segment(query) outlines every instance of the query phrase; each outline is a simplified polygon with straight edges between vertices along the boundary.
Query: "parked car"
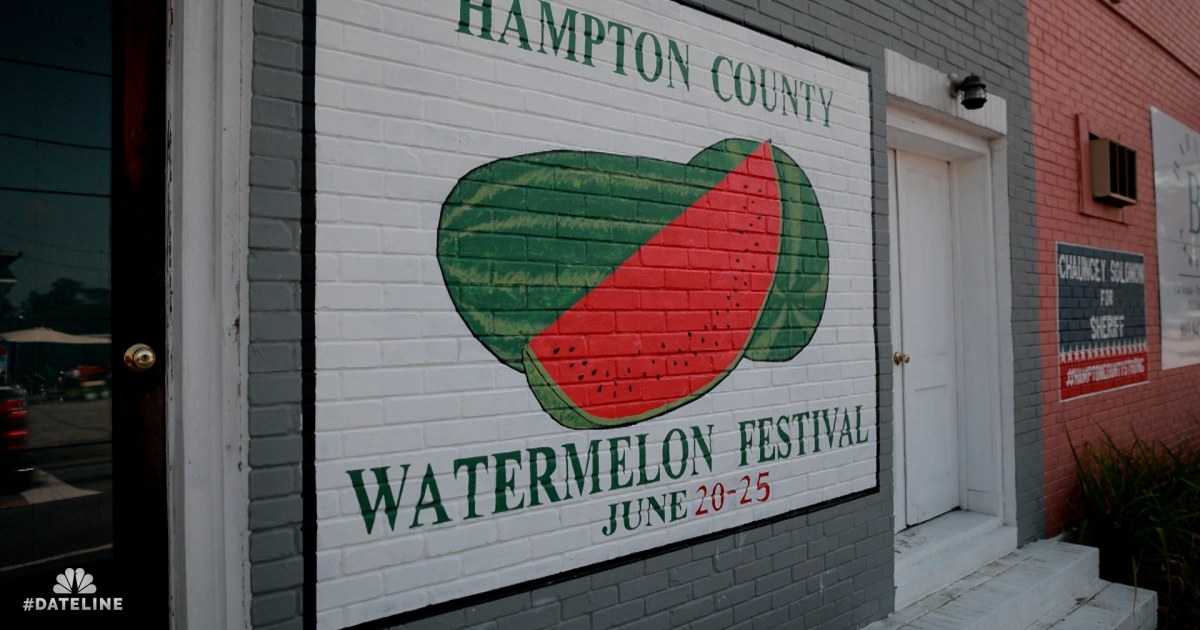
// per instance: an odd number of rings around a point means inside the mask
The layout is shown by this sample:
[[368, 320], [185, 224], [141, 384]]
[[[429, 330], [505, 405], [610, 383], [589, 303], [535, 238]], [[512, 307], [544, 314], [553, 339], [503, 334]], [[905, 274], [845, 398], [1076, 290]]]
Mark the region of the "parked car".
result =
[[13, 387], [0, 387], [0, 491], [11, 492], [23, 489], [30, 485], [32, 478], [32, 468], [28, 463], [26, 455], [28, 444], [28, 426], [27, 419], [28, 413], [24, 391]]

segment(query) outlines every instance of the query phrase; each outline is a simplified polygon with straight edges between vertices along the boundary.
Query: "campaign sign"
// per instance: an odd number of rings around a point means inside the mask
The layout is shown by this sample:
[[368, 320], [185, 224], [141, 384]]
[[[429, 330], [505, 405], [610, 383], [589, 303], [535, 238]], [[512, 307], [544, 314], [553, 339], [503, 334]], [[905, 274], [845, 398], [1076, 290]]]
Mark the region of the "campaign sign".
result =
[[1062, 401], [1068, 399], [1148, 381], [1147, 364], [1144, 257], [1138, 254], [1058, 243], [1056, 260], [1058, 296], [1058, 318], [1060, 389]]

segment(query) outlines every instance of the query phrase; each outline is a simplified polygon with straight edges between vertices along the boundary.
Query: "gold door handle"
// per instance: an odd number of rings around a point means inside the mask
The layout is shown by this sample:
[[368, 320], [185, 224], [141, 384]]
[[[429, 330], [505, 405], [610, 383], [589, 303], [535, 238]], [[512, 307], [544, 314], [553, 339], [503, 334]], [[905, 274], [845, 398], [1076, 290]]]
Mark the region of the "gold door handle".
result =
[[143, 372], [148, 370], [154, 366], [157, 358], [155, 353], [152, 348], [145, 344], [138, 343], [131, 346], [127, 349], [124, 355], [124, 363], [131, 371], [138, 372]]
[[893, 356], [894, 365], [908, 364], [911, 358], [910, 355], [904, 354], [899, 352], [895, 352]]

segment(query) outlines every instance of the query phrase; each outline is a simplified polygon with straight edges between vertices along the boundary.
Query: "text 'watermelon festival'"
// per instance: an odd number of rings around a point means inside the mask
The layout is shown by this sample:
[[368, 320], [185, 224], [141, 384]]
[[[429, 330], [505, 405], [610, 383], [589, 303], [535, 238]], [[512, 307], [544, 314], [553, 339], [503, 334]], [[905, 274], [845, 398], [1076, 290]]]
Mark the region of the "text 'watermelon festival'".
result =
[[684, 164], [643, 157], [579, 151], [550, 151], [492, 161], [461, 177], [442, 206], [438, 235], [438, 261], [453, 304], [471, 332], [500, 362], [525, 374], [530, 388], [545, 412], [566, 428], [585, 429], [623, 426], [659, 416], [700, 398], [733, 371], [741, 360], [784, 362], [795, 358], [814, 336], [825, 309], [830, 255], [820, 203], [805, 173], [787, 153], [767, 142], [728, 138], [707, 148]]

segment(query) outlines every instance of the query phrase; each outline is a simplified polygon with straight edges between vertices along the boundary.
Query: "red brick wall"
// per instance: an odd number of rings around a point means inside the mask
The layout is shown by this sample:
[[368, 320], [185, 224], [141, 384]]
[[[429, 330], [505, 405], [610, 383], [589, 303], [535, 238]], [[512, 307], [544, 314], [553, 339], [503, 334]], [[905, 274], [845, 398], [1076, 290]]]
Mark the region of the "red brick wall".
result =
[[[1200, 128], [1200, 17], [1173, 1], [1124, 2], [1113, 8], [1104, 0], [1029, 0], [1029, 32], [1037, 185], [1044, 404], [1044, 451], [1047, 535], [1055, 535], [1069, 523], [1077, 483], [1068, 436], [1078, 446], [1107, 432], [1127, 444], [1135, 433], [1143, 439], [1173, 442], [1185, 437], [1200, 439], [1200, 365], [1161, 372], [1156, 231], [1150, 109], [1155, 106], [1194, 129]], [[1058, 241], [1140, 253], [1145, 255], [1147, 335], [1150, 348], [1149, 383], [1061, 402], [1058, 375], [1055, 246]], [[1138, 151], [1138, 203], [1125, 209], [1123, 223], [1081, 214], [1077, 114], [1085, 117], [1091, 133], [1118, 140]], [[1089, 208], [1103, 208], [1088, 199]]]

